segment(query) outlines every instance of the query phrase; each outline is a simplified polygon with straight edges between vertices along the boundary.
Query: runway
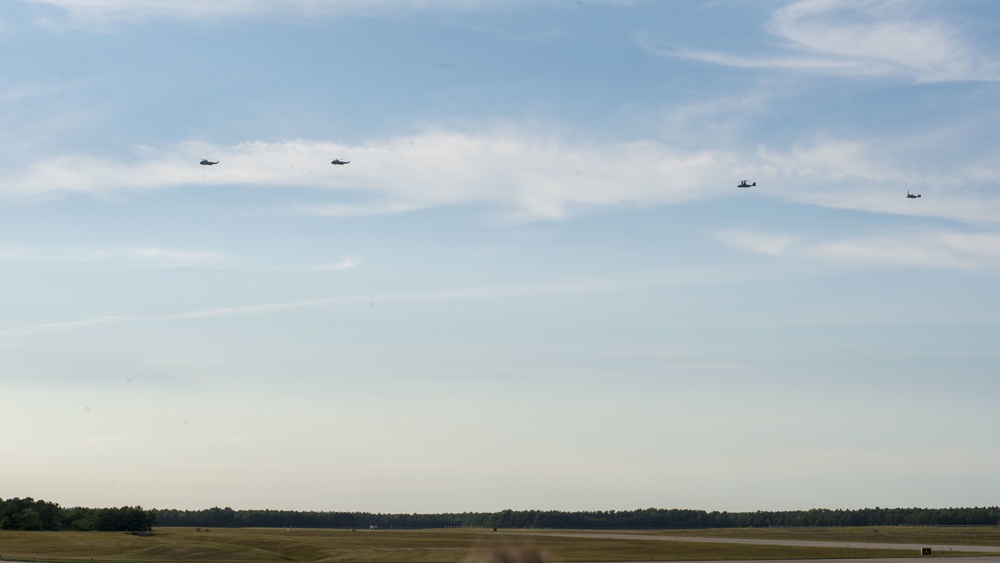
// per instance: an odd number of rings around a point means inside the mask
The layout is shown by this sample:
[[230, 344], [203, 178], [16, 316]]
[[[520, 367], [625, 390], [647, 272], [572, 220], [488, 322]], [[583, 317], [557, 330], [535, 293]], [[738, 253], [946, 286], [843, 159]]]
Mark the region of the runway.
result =
[[[914, 558], [865, 558], [843, 559], [808, 559], [754, 560], [725, 560], [708, 562], [704, 561], [651, 561], [648, 563], [788, 563], [796, 561], [807, 561], [811, 563], [871, 563], [875, 562], [896, 563], [928, 563], [928, 557], [916, 557]], [[974, 556], [970, 557], [949, 557], [945, 559], [938, 558], [937, 560], [946, 563], [1000, 563], [1000, 556]], [[585, 562], [589, 563], [624, 563], [622, 562]]]
[[[540, 532], [525, 532], [518, 535], [538, 535], [554, 537], [579, 537], [641, 541], [665, 541], [703, 543], [715, 543], [757, 545], [768, 545], [798, 547], [827, 547], [857, 549], [886, 549], [919, 552], [923, 548], [931, 548], [934, 553], [953, 551], [973, 553], [996, 554], [1000, 555], [1000, 546], [929, 544], [918, 544], [862, 542], [817, 541], [795, 540], [702, 537], [642, 534], [603, 533], [582, 533], [576, 534]], [[947, 561], [961, 561], [968, 558], [980, 563], [1000, 563], [1000, 557], [975, 557], [971, 558], [955, 557]], [[907, 558], [894, 558], [893, 561], [906, 561]], [[837, 559], [836, 561], [853, 561], [849, 559]]]

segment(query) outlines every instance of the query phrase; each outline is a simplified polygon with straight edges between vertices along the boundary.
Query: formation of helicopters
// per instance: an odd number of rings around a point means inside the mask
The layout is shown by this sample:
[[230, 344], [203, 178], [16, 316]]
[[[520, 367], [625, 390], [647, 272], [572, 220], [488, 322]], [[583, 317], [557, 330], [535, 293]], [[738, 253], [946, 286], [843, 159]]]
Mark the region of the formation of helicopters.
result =
[[[202, 165], [212, 166], [213, 165], [219, 164], [219, 161], [211, 161], [207, 159], [202, 159], [199, 164]], [[346, 161], [339, 159], [335, 159], [331, 161], [331, 164], [338, 165], [342, 165], [349, 164], [351, 161]]]
[[[757, 186], [756, 182], [750, 183], [746, 180], [741, 180], [739, 184], [735, 187], [740, 188], [749, 188]], [[330, 162], [334, 165], [345, 165], [350, 163], [350, 161], [346, 161], [336, 158]], [[201, 165], [207, 165], [209, 166], [218, 164], [220, 161], [211, 161], [207, 159], [202, 159], [200, 162]], [[910, 199], [922, 198], [922, 194], [911, 194], [908, 189], [906, 197]]]
[[[748, 188], [756, 186], [756, 181], [751, 184], [746, 181], [748, 180], [743, 180], [735, 187], [740, 188]], [[911, 199], [921, 198], [923, 196], [920, 194], [912, 194], [908, 189], [907, 193], [906, 198]]]

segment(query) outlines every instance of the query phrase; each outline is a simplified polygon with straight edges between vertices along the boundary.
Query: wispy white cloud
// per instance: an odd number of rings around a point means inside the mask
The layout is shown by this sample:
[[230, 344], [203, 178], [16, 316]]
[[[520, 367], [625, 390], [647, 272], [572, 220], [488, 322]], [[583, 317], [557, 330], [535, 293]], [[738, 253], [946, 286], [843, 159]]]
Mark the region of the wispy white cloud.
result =
[[303, 204], [294, 206], [289, 209], [289, 213], [296, 214], [323, 217], [362, 217], [402, 213], [419, 209], [424, 206], [414, 203], [393, 202], [367, 204]]
[[223, 252], [210, 250], [175, 249], [156, 246], [148, 246], [85, 248], [66, 247], [62, 248], [30, 247], [26, 249], [20, 246], [0, 244], [0, 259], [5, 258], [24, 257], [36, 262], [76, 263], [97, 262], [115, 262], [153, 268], [206, 267], [234, 267], [237, 263], [235, 259]]
[[775, 12], [768, 25], [770, 31], [790, 41], [797, 48], [828, 56], [884, 68], [889, 72], [913, 76], [919, 82], [933, 82], [959, 80], [1000, 80], [1000, 66], [996, 60], [982, 56], [966, 40], [961, 31], [942, 18], [916, 17], [907, 12], [916, 7], [916, 3], [906, 3], [895, 0], [869, 0], [862, 2], [839, 0], [803, 0], [784, 7]]
[[808, 179], [837, 180], [846, 179], [913, 184], [927, 180], [914, 171], [903, 171], [892, 163], [878, 157], [881, 152], [875, 147], [875, 143], [849, 139], [822, 138], [807, 144], [797, 144], [783, 152], [765, 148], [761, 148], [759, 152], [764, 161], [774, 165], [783, 175]]
[[[94, 20], [119, 19], [137, 20], [154, 18], [187, 19], [226, 16], [240, 17], [257, 16], [276, 12], [308, 14], [315, 13], [341, 13], [363, 10], [367, 4], [368, 10], [398, 8], [406, 6], [416, 6], [427, 3], [401, 0], [217, 0], [210, 2], [195, 0], [146, 0], [139, 2], [128, 0], [22, 0], [20, 1], [54, 6], [64, 11], [72, 17], [81, 21]], [[467, 1], [438, 1], [430, 4], [459, 6], [473, 3]]]
[[755, 120], [774, 110], [783, 100], [792, 96], [797, 88], [786, 81], [759, 85], [741, 92], [729, 92], [696, 100], [676, 106], [669, 106], [654, 114], [657, 125], [657, 138], [679, 146], [746, 146], [747, 135]]
[[360, 262], [352, 258], [348, 258], [338, 262], [320, 265], [312, 268], [313, 271], [338, 271], [352, 269], [360, 265]]
[[662, 276], [644, 276], [640, 279], [595, 279], [505, 284], [450, 288], [436, 290], [314, 298], [216, 307], [209, 307], [156, 315], [103, 315], [73, 320], [26, 325], [0, 331], [0, 337], [7, 339], [30, 335], [81, 330], [100, 326], [127, 323], [180, 321], [225, 317], [265, 315], [300, 309], [328, 308], [356, 303], [396, 303], [474, 300], [598, 293], [641, 287], [651, 287], [667, 285], [695, 285], [734, 282], [733, 278], [723, 275], [691, 275], [680, 273], [669, 273]]
[[661, 47], [645, 42], [649, 49], [662, 55], [727, 66], [861, 76], [900, 76], [919, 82], [969, 81], [1000, 81], [1000, 60], [977, 50], [960, 28], [940, 16], [914, 14], [921, 4], [891, 0], [798, 0], [775, 10], [764, 29], [785, 41], [786, 53], [756, 55]]
[[[1000, 221], [1000, 194], [990, 189], [983, 189], [998, 172], [996, 164], [976, 160], [971, 163], [951, 162], [948, 170], [924, 161], [922, 157], [934, 155], [939, 149], [934, 136], [929, 134], [919, 145], [905, 139], [873, 139], [869, 140], [822, 138], [781, 150], [758, 147], [759, 164], [755, 170], [766, 179], [755, 190], [795, 202], [834, 208], [861, 210], [877, 213], [944, 218], [975, 223]], [[911, 190], [924, 196], [920, 200], [906, 199], [906, 192]]]
[[352, 269], [359, 266], [361, 262], [353, 258], [346, 258], [341, 261], [311, 266], [272, 267], [266, 269], [276, 271], [307, 272], [321, 272], [342, 271]]
[[153, 267], [169, 268], [176, 267], [217, 267], [229, 264], [233, 261], [222, 252], [202, 250], [186, 250], [170, 249], [151, 246], [114, 249], [104, 249], [91, 252], [88, 257], [98, 260], [120, 260], [136, 262]]
[[[9, 85], [0, 91], [0, 103], [10, 103], [37, 98], [48, 97], [54, 96], [66, 91], [74, 89], [87, 82], [83, 80], [76, 80], [74, 81], [64, 81], [54, 85], [50, 84], [45, 85], [34, 83], [24, 83], [16, 85]], [[0, 24], [0, 33], [3, 32], [2, 24]]]
[[773, 99], [781, 93], [774, 87], [759, 87], [736, 95], [728, 94], [716, 97], [700, 100], [671, 109], [667, 114], [668, 119], [679, 122], [696, 121], [703, 126], [706, 119], [715, 120], [732, 116], [743, 116], [749, 114], [758, 113], [769, 107]]
[[[913, 139], [843, 139], [823, 137], [782, 149], [759, 146], [743, 154], [709, 150], [681, 150], [660, 142], [646, 140], [601, 143], [577, 141], [522, 130], [506, 129], [481, 133], [440, 130], [349, 145], [330, 141], [249, 142], [226, 146], [189, 142], [165, 148], [141, 147], [128, 159], [114, 160], [85, 155], [55, 156], [0, 177], [0, 199], [45, 198], [70, 193], [101, 195], [195, 187], [202, 189], [224, 187], [293, 190], [300, 201], [266, 209], [266, 213], [339, 217], [392, 214], [450, 205], [487, 205], [498, 215], [516, 220], [562, 219], [604, 208], [661, 206], [730, 195], [737, 179], [748, 178], [759, 182], [752, 192], [806, 204], [883, 213], [946, 218], [969, 222], [1000, 221], [1000, 194], [982, 188], [1000, 175], [999, 166], [975, 156], [973, 163], [951, 162], [948, 171], [925, 163], [920, 155], [933, 155], [939, 147], [931, 134], [915, 145]], [[154, 249], [136, 250], [135, 258], [164, 263], [222, 264], [223, 256], [204, 254], [180, 255]], [[928, 191], [921, 200], [906, 200], [905, 190]], [[202, 157], [221, 160], [215, 167], [197, 165]], [[347, 166], [332, 166], [333, 156], [353, 161]]]
[[[191, 20], [209, 18], [245, 18], [280, 15], [284, 16], [305, 17], [351, 15], [391, 15], [395, 17], [410, 11], [472, 10], [499, 7], [506, 9], [519, 4], [526, 5], [531, 3], [524, 0], [215, 0], [210, 2], [196, 0], [19, 0], [24, 2], [48, 5], [59, 9], [78, 25], [102, 24], [111, 21], [140, 21], [156, 19]], [[620, 0], [597, 0], [611, 5], [627, 3]]]
[[[318, 215], [357, 215], [398, 212], [449, 204], [490, 203], [506, 208], [511, 216], [523, 219], [562, 218], [582, 209], [600, 206], [657, 205], [703, 198], [729, 184], [727, 156], [709, 151], [679, 151], [651, 141], [599, 145], [575, 142], [518, 132], [471, 134], [453, 131], [433, 131], [412, 136], [391, 138], [354, 146], [322, 141], [252, 142], [227, 147], [188, 142], [164, 151], [142, 150], [131, 163], [86, 156], [56, 156], [2, 179], [0, 197], [44, 197], [67, 193], [100, 194], [191, 186], [253, 186], [283, 189], [294, 187], [334, 192], [355, 192], [370, 198], [357, 204], [330, 202], [293, 206], [286, 211]], [[350, 165], [334, 167], [329, 162], [333, 156], [353, 160]], [[221, 160], [212, 168], [197, 165], [201, 157]]]
[[348, 257], [337, 261], [301, 266], [259, 266], [249, 265], [224, 252], [213, 250], [168, 248], [157, 246], [110, 247], [98, 248], [59, 248], [33, 247], [26, 249], [19, 245], [0, 244], [0, 259], [24, 257], [36, 262], [75, 263], [99, 262], [118, 263], [149, 268], [214, 268], [262, 270], [294, 272], [330, 272], [350, 270], [359, 266], [362, 262], [352, 257]]
[[649, 46], [652, 51], [665, 56], [688, 59], [711, 64], [741, 68], [772, 69], [778, 70], [869, 75], [879, 75], [888, 73], [892, 67], [876, 62], [860, 61], [791, 55], [781, 56], [752, 56], [684, 48], [670, 49], [661, 47]]
[[885, 265], [915, 267], [966, 269], [1000, 269], [1000, 234], [992, 232], [962, 232], [942, 230], [915, 230], [911, 229], [829, 241], [809, 241], [800, 236], [784, 233], [768, 233], [747, 229], [719, 232], [716, 239], [730, 246], [770, 256], [783, 256], [864, 265]]
[[5, 244], [0, 244], [0, 259], [18, 257], [24, 255], [24, 251], [21, 247], [17, 245]]
[[89, 318], [38, 324], [24, 326], [14, 329], [4, 331], [0, 331], [0, 336], [6, 337], [48, 333], [73, 331], [101, 325], [114, 324], [131, 321], [140, 320], [140, 317], [136, 317], [124, 315], [103, 315]]
[[965, 268], [1000, 268], [1000, 234], [990, 233], [962, 233], [942, 231], [851, 239], [818, 245], [809, 250], [818, 255], [860, 263], [936, 267]]
[[739, 229], [717, 233], [716, 238], [721, 241], [731, 246], [763, 254], [774, 256], [782, 256], [796, 241], [798, 237], [788, 234], [765, 233], [744, 229]]

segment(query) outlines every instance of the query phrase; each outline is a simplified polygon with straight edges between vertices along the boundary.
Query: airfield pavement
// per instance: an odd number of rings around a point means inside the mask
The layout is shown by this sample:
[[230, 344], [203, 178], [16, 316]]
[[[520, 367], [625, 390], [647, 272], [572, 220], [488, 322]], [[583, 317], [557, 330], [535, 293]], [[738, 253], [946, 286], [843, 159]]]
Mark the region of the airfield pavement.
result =
[[[884, 562], [888, 561], [892, 563], [915, 563], [919, 562], [926, 563], [928, 558], [926, 557], [916, 557], [912, 558], [892, 558], [888, 560], [882, 559], [859, 558], [853, 559], [804, 559], [800, 560], [794, 559], [790, 560], [786, 559], [780, 560], [755, 560], [749, 561], [745, 560], [713, 561], [709, 563], [788, 563], [791, 561], [807, 561], [810, 563], [871, 563]], [[1000, 563], [1000, 556], [972, 556], [970, 557], [947, 557], [947, 563]], [[649, 563], [707, 563], [704, 561], [678, 561], [660, 562], [652, 561]], [[587, 562], [590, 563], [608, 563], [606, 562]]]
[[[821, 541], [766, 539], [723, 538], [647, 534], [599, 533], [584, 533], [572, 534], [541, 532], [524, 532], [519, 535], [535, 535], [555, 537], [585, 537], [610, 539], [654, 541], [670, 541], [704, 543], [715, 543], [804, 547], [830, 547], [856, 549], [878, 549], [911, 550], [918, 553], [922, 548], [931, 548], [935, 553], [953, 551], [972, 553], [991, 553], [1000, 554], [1000, 546], [928, 544], [917, 544], [862, 542]], [[976, 557], [975, 561], [981, 563], [1000, 563], [1000, 558]], [[948, 559], [949, 562], [959, 562], [966, 558], [957, 557]], [[848, 562], [853, 560], [849, 559], [838, 559], [833, 561]], [[907, 561], [904, 557], [892, 561]]]

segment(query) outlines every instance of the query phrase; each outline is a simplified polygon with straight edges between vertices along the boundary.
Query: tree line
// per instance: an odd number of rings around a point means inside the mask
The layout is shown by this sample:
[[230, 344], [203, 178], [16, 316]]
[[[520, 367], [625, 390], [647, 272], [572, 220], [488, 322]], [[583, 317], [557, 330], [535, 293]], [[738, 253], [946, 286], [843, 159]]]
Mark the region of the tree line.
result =
[[580, 511], [574, 512], [525, 510], [521, 511], [507, 510], [491, 513], [391, 514], [356, 512], [314, 512], [267, 510], [236, 510], [216, 507], [205, 510], [155, 510], [157, 526], [351, 528], [405, 529], [451, 527], [594, 529], [672, 529], [763, 527], [899, 526], [921, 526], [1000, 525], [1000, 506], [989, 507], [932, 509], [924, 508], [867, 508], [855, 510], [816, 509], [800, 511], [712, 512], [696, 510], [650, 508], [630, 511]]
[[710, 512], [700, 510], [651, 508], [627, 511], [544, 511], [534, 510], [429, 514], [392, 514], [357, 512], [261, 510], [238, 510], [215, 507], [203, 510], [145, 509], [139, 506], [114, 508], [62, 508], [58, 504], [41, 500], [14, 498], [0, 501], [0, 529], [13, 530], [146, 531], [155, 526], [175, 526], [212, 528], [260, 527], [334, 528], [349, 529], [376, 527], [384, 529], [410, 529], [450, 527], [588, 529], [676, 529], [766, 527], [897, 526], [1000, 526], [1000, 507], [948, 508], [868, 508], [852, 510], [815, 509], [802, 511]]
[[43, 531], [71, 530], [78, 531], [124, 531], [133, 532], [150, 531], [155, 519], [155, 511], [145, 510], [139, 506], [114, 508], [63, 508], [55, 503], [27, 498], [0, 499], [0, 530]]

